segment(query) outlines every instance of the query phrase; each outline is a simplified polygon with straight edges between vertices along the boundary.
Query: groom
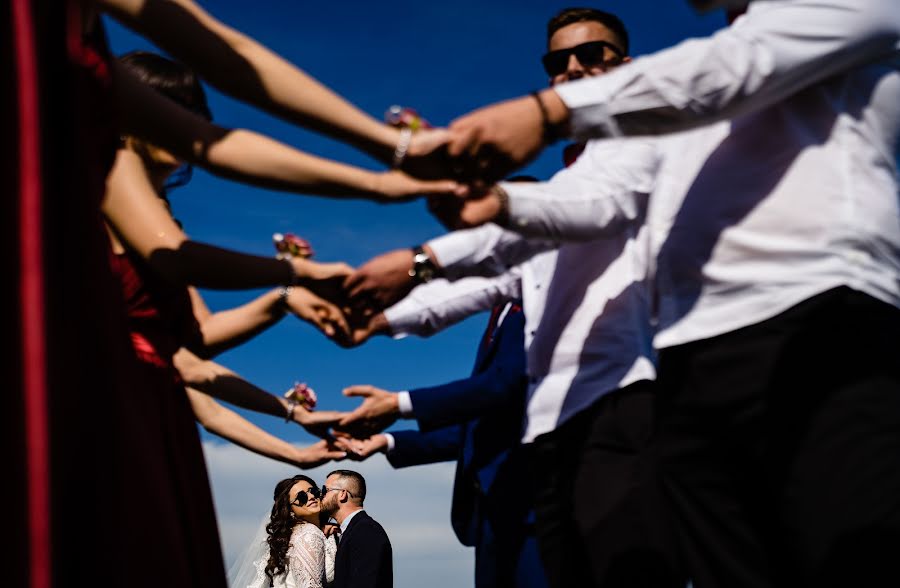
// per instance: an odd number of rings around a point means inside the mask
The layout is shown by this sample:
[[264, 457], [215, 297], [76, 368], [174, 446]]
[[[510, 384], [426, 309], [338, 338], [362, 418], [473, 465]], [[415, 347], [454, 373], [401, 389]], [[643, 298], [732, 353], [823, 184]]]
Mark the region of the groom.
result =
[[368, 515], [363, 508], [366, 491], [365, 479], [358, 473], [350, 470], [335, 470], [328, 475], [322, 489], [321, 500], [322, 510], [335, 519], [340, 525], [340, 535], [335, 563], [334, 588], [393, 588], [392, 562], [392, 548], [388, 537], [382, 526]]

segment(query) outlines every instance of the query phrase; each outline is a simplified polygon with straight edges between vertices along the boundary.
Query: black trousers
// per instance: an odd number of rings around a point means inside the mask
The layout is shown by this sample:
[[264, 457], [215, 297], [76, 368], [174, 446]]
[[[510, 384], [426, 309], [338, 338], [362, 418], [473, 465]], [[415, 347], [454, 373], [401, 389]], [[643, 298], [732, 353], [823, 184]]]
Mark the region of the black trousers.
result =
[[900, 319], [900, 310], [848, 288], [835, 289], [801, 303], [771, 320], [718, 337], [665, 350], [660, 356], [659, 443], [664, 481], [678, 517], [679, 537], [695, 588], [900, 586]]
[[536, 531], [541, 557], [550, 586], [557, 588], [591, 587], [618, 588], [684, 587], [686, 583], [680, 573], [674, 538], [669, 527], [653, 440], [655, 383], [642, 381], [603, 397], [590, 408], [552, 432], [538, 437], [532, 445], [533, 483], [536, 501]]

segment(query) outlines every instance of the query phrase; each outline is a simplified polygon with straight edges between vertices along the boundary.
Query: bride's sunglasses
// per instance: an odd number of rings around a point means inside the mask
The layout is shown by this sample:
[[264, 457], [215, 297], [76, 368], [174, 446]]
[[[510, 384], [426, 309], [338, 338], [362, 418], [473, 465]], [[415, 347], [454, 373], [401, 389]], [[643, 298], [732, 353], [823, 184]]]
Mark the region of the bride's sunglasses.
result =
[[625, 56], [623, 51], [613, 44], [605, 41], [592, 41], [577, 45], [573, 47], [549, 52], [542, 57], [542, 62], [546, 72], [551, 78], [563, 73], [567, 70], [570, 56], [574, 54], [582, 66], [588, 68], [601, 68], [605, 70], [620, 64]]
[[319, 489], [316, 487], [312, 487], [307, 490], [303, 490], [299, 491], [296, 497], [290, 504], [291, 505], [299, 507], [302, 507], [306, 505], [310, 496], [317, 499], [319, 498], [321, 494]]

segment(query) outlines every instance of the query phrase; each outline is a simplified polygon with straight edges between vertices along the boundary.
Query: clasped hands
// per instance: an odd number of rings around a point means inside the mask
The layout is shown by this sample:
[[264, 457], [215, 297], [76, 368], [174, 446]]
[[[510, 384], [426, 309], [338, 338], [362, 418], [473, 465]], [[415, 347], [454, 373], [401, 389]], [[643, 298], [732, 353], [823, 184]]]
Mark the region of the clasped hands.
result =
[[[305, 288], [293, 288], [285, 298], [285, 303], [291, 312], [316, 326], [326, 336], [342, 346], [349, 347], [359, 345], [375, 334], [389, 334], [389, 326], [382, 310], [392, 305], [407, 294], [416, 283], [409, 271], [413, 265], [412, 250], [402, 249], [379, 255], [355, 270], [346, 264], [322, 264], [328, 271], [314, 272], [323, 277], [318, 281], [308, 281]], [[293, 419], [309, 432], [326, 440], [331, 448], [346, 452], [349, 459], [363, 459], [386, 448], [386, 437], [378, 434], [395, 422], [400, 415], [398, 394], [367, 385], [347, 387], [343, 392], [345, 396], [362, 398], [362, 402], [354, 411], [346, 412], [329, 410], [312, 411], [299, 406], [294, 409]]]
[[388, 191], [392, 196], [387, 200], [408, 199], [414, 190], [428, 197], [429, 209], [440, 222], [450, 229], [467, 228], [502, 218], [504, 214], [504, 201], [493, 187], [495, 183], [532, 160], [547, 143], [567, 133], [569, 111], [558, 95], [551, 88], [542, 92], [502, 102], [479, 109], [456, 119], [445, 129], [431, 129], [415, 134], [400, 169], [411, 176], [425, 180], [451, 180], [455, 184], [440, 183], [420, 186], [410, 185]]
[[363, 398], [362, 403], [354, 410], [349, 412], [329, 411], [311, 411], [299, 406], [294, 413], [294, 420], [308, 431], [326, 440], [331, 447], [346, 452], [349, 459], [362, 460], [377, 452], [383, 452], [387, 445], [386, 438], [380, 433], [396, 421], [400, 415], [398, 393], [391, 392], [368, 385], [355, 385], [347, 388], [342, 392], [345, 396]]

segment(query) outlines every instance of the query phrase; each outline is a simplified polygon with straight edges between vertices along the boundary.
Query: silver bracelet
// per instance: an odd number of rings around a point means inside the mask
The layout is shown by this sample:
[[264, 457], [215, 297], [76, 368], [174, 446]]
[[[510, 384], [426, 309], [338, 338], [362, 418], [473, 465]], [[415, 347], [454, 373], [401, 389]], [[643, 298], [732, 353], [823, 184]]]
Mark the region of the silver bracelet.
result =
[[399, 169], [403, 162], [407, 154], [413, 133], [412, 129], [408, 127], [405, 127], [400, 130], [400, 136], [393, 155], [392, 166], [393, 169]]
[[288, 423], [292, 422], [295, 409], [299, 403], [295, 400], [291, 399], [288, 403], [286, 410], [285, 422]]
[[278, 296], [279, 296], [277, 305], [280, 311], [285, 312], [289, 310], [288, 299], [293, 289], [293, 286], [284, 286], [279, 288], [278, 289]]

